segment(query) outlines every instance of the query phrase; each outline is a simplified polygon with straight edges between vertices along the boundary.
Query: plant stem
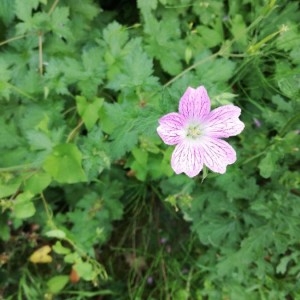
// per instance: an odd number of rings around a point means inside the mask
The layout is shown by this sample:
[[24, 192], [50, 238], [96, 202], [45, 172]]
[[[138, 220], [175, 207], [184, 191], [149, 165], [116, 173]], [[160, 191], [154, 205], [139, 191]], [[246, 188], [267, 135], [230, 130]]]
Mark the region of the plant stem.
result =
[[43, 45], [42, 41], [43, 37], [43, 34], [40, 32], [38, 36], [39, 53], [39, 71], [41, 77], [43, 74]]
[[51, 15], [55, 9], [55, 8], [57, 5], [59, 1], [60, 0], [55, 0], [52, 5], [48, 13], [48, 15]]

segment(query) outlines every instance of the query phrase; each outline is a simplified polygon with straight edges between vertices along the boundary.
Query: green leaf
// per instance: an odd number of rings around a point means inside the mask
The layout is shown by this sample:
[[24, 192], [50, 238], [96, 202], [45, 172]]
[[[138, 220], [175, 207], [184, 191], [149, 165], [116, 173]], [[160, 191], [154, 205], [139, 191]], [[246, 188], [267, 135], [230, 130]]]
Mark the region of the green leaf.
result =
[[126, 128], [124, 125], [124, 129], [119, 131], [115, 131], [113, 135], [112, 136], [113, 140], [111, 143], [111, 154], [114, 159], [118, 159], [128, 151], [130, 151], [138, 142], [138, 132], [134, 131], [131, 131], [127, 132]]
[[64, 262], [71, 264], [77, 263], [76, 262], [81, 260], [81, 259], [78, 253], [77, 252], [73, 252], [73, 253], [66, 254], [64, 257]]
[[246, 25], [241, 14], [235, 14], [232, 20], [231, 27], [232, 25], [231, 30], [233, 35], [236, 40], [237, 43], [243, 46], [246, 46], [247, 44], [247, 43]]
[[145, 25], [145, 33], [147, 34], [146, 45], [145, 49], [150, 56], [158, 59], [163, 69], [170, 74], [175, 76], [177, 74], [182, 71], [182, 59], [184, 56], [186, 47], [180, 40], [180, 24], [178, 18], [171, 14], [166, 14], [163, 19], [159, 22], [150, 12], [144, 13]]
[[143, 89], [152, 88], [157, 85], [158, 81], [156, 77], [152, 76], [153, 70], [153, 65], [152, 61], [148, 56], [143, 50], [142, 45], [142, 40], [138, 38], [132, 40], [125, 46], [124, 50], [127, 54], [124, 59], [124, 63], [121, 67], [121, 71], [112, 78], [108, 84], [108, 87], [117, 91], [121, 90], [125, 88], [139, 87], [143, 87]]
[[48, 291], [51, 293], [56, 294], [63, 290], [63, 289], [69, 281], [69, 276], [65, 275], [58, 275], [51, 278], [47, 281]]
[[17, 180], [12, 180], [12, 182], [0, 182], [0, 199], [3, 198], [4, 198], [13, 194], [17, 191], [21, 184], [21, 180], [20, 178]]
[[105, 133], [110, 134], [112, 133], [117, 126], [116, 120], [116, 116], [118, 116], [120, 120], [121, 119], [122, 119], [124, 112], [119, 104], [110, 104], [106, 102], [105, 102], [102, 108], [99, 113], [100, 118], [100, 122], [101, 128]]
[[26, 133], [26, 137], [28, 141], [32, 150], [50, 150], [52, 149], [53, 143], [48, 135], [43, 132], [42, 132], [39, 130], [28, 130]]
[[171, 157], [173, 150], [170, 146], [164, 153], [163, 160], [161, 162], [161, 168], [166, 176], [170, 176], [175, 173], [174, 172], [172, 168], [170, 163]]
[[87, 262], [84, 262], [80, 261], [76, 263], [75, 264], [73, 267], [76, 271], [78, 273], [79, 277], [83, 278], [85, 280], [89, 281], [93, 280], [96, 276], [95, 271], [94, 273], [93, 268], [91, 264]]
[[[171, 176], [174, 172], [172, 168], [171, 167], [169, 159], [167, 160], [163, 157], [160, 155], [156, 155], [154, 156], [150, 156], [148, 161], [147, 170], [151, 175], [152, 178], [154, 179], [158, 179], [164, 176]], [[173, 150], [172, 148], [169, 149]]]
[[288, 263], [294, 258], [291, 256], [285, 256], [283, 257], [282, 257], [279, 263], [276, 268], [276, 273], [278, 274], [282, 274], [286, 273]]
[[278, 110], [283, 112], [286, 113], [293, 113], [293, 106], [291, 101], [287, 101], [282, 97], [280, 95], [276, 95], [272, 97], [272, 102], [276, 105]]
[[300, 62], [300, 47], [298, 47], [294, 48], [290, 53], [290, 56], [293, 61], [293, 63], [298, 64], [299, 66]]
[[136, 148], [133, 148], [131, 152], [132, 152], [133, 156], [138, 163], [142, 165], [146, 165], [148, 160], [148, 153], [145, 151], [139, 148], [135, 147]]
[[77, 108], [79, 114], [82, 118], [84, 122], [84, 123], [88, 130], [91, 130], [97, 121], [99, 117], [99, 111], [103, 104], [104, 100], [103, 98], [94, 98], [92, 102], [88, 102], [85, 97], [81, 96], [77, 96], [76, 98]]
[[68, 248], [64, 247], [61, 243], [61, 241], [57, 241], [52, 247], [53, 251], [58, 254], [65, 255], [70, 253], [72, 251]]
[[220, 105], [224, 105], [231, 104], [233, 103], [233, 99], [237, 97], [237, 95], [230, 93], [224, 92], [226, 93], [222, 93], [218, 95], [213, 99], [211, 100], [216, 102]]
[[16, 15], [20, 20], [27, 21], [31, 18], [31, 13], [33, 9], [36, 9], [39, 3], [39, 0], [29, 0], [25, 1], [21, 0], [15, 0], [15, 7]]
[[229, 59], [221, 58], [214, 59], [210, 59], [211, 52], [205, 51], [198, 56], [196, 60], [205, 60], [201, 67], [196, 70], [197, 75], [200, 77], [199, 80], [205, 85], [209, 84], [214, 85], [211, 83], [218, 83], [225, 82], [230, 79], [233, 75], [236, 63]]
[[81, 22], [85, 22], [90, 23], [90, 21], [94, 19], [101, 10], [97, 2], [95, 2], [92, 0], [79, 0], [81, 1], [72, 2], [68, 2], [68, 6], [72, 7], [72, 11], [76, 13], [76, 14], [79, 18]]
[[285, 95], [288, 97], [293, 98], [300, 94], [300, 76], [298, 75], [293, 75], [295, 76], [291, 76], [284, 78], [282, 78], [278, 80], [278, 85], [280, 89], [283, 93]]
[[[84, 250], [87, 252], [93, 252], [92, 249], [93, 245], [101, 245], [106, 242], [112, 229], [111, 221], [121, 219], [123, 212], [123, 205], [120, 201], [120, 198], [123, 192], [122, 190], [122, 186], [119, 181], [112, 181], [103, 175], [101, 178], [102, 183], [98, 182], [93, 183], [91, 186], [96, 187], [96, 192], [89, 188], [82, 192], [81, 189], [77, 192], [82, 194], [81, 199], [77, 203], [75, 209], [66, 213], [68, 224], [72, 224], [71, 231], [73, 241]], [[83, 222], [85, 224], [84, 231], [82, 226]], [[79, 218], [82, 222], [77, 222]], [[76, 194], [78, 199], [79, 195]]]
[[9, 83], [3, 80], [0, 80], [0, 95], [4, 97], [7, 100], [9, 100], [10, 92], [10, 85], [8, 84]]
[[60, 239], [64, 239], [66, 236], [65, 232], [61, 230], [57, 229], [55, 229], [53, 230], [48, 231], [44, 234], [48, 237], [50, 237]]
[[[231, 172], [229, 171], [223, 175], [216, 178], [216, 185], [226, 192], [227, 198], [230, 199], [249, 199], [249, 200], [254, 198], [259, 189], [259, 187], [256, 182], [254, 178], [252, 177], [247, 180], [247, 185], [245, 185], [245, 182], [243, 178], [239, 175], [238, 171], [232, 170]], [[229, 167], [233, 169], [234, 166]]]
[[137, 112], [136, 110], [128, 109], [128, 104], [125, 103], [121, 104], [115, 103], [113, 104], [105, 103], [103, 108], [100, 113], [100, 120], [103, 131], [109, 133], [112, 140], [110, 144], [110, 153], [113, 159], [118, 159], [124, 154], [131, 149], [137, 144], [138, 140], [139, 128], [136, 124], [140, 124], [136, 116]]
[[191, 295], [190, 295], [189, 291], [188, 291], [185, 289], [179, 289], [181, 290], [177, 290], [174, 294], [174, 296], [173, 300], [184, 300], [189, 299]]
[[147, 176], [148, 171], [146, 166], [142, 164], [141, 164], [137, 161], [135, 161], [130, 164], [130, 168], [134, 171], [134, 176], [135, 174], [136, 178], [142, 181], [145, 181]]
[[297, 25], [293, 23], [289, 23], [287, 26], [287, 30], [282, 32], [276, 40], [277, 47], [278, 49], [282, 49], [285, 51], [287, 51], [298, 48], [299, 50], [300, 43], [299, 39], [299, 35], [297, 27], [299, 27]]
[[7, 25], [13, 20], [14, 14], [14, 4], [15, 6], [14, 0], [4, 0], [0, 1], [0, 19], [2, 19], [6, 26]]
[[32, 203], [32, 199], [33, 195], [32, 194], [28, 192], [24, 192], [24, 193], [18, 195], [16, 199], [15, 200], [13, 208], [13, 214], [15, 218], [21, 219], [25, 219], [30, 217], [34, 215], [36, 211], [34, 204]]
[[158, 137], [141, 136], [140, 138], [141, 148], [149, 152], [154, 153], [156, 154], [160, 152], [160, 150], [158, 146], [156, 145], [159, 145], [161, 143]]
[[52, 153], [47, 157], [43, 165], [44, 170], [52, 176], [54, 180], [60, 183], [75, 183], [79, 182], [86, 181], [86, 176], [83, 170], [81, 165], [82, 159], [82, 154], [74, 144], [60, 144], [54, 148]]
[[51, 176], [48, 174], [42, 171], [38, 172], [33, 175], [26, 181], [25, 182], [24, 190], [27, 191], [28, 191], [33, 194], [38, 194], [42, 192], [51, 182]]
[[205, 220], [200, 221], [195, 220], [196, 222], [194, 228], [198, 234], [199, 238], [203, 244], [215, 246], [219, 245], [223, 242], [230, 237], [231, 241], [233, 239], [232, 235], [238, 236], [240, 230], [240, 226], [238, 220], [232, 219], [229, 220], [216, 215], [210, 215], [210, 217]]
[[274, 156], [272, 152], [268, 152], [265, 157], [261, 160], [258, 166], [258, 167], [260, 171], [260, 175], [265, 178], [270, 178], [275, 168], [276, 163], [277, 159]]
[[135, 175], [139, 180], [144, 181], [145, 181], [147, 174], [147, 170], [148, 170], [147, 166], [148, 158], [148, 153], [144, 150], [136, 147], [132, 149], [133, 158], [131, 162], [127, 165], [134, 171], [135, 171]]
[[220, 34], [216, 28], [214, 28], [212, 29], [206, 26], [198, 26], [197, 29], [197, 31], [201, 37], [201, 38], [206, 46], [206, 47], [211, 48], [221, 43], [223, 39], [222, 35]]
[[137, 3], [139, 9], [141, 10], [145, 17], [151, 10], [155, 10], [157, 6], [157, 0], [138, 0]]
[[3, 57], [0, 57], [0, 95], [4, 97], [7, 100], [9, 100], [10, 92], [11, 94], [10, 87], [11, 87], [9, 83], [8, 83], [11, 78], [12, 74], [11, 75], [11, 70], [9, 70], [10, 65], [7, 60]]
[[114, 22], [110, 24], [103, 30], [103, 38], [107, 45], [109, 49], [107, 53], [106, 54], [106, 59], [108, 64], [110, 64], [114, 62], [114, 58], [115, 58], [121, 55], [124, 46], [128, 39], [128, 33], [126, 29], [116, 22]]
[[81, 138], [80, 143], [80, 149], [83, 155], [83, 159], [82, 163], [86, 174], [89, 181], [93, 180], [105, 169], [110, 169], [111, 159], [109, 149], [109, 143], [106, 141], [102, 131], [98, 126], [94, 126], [92, 130], [88, 134], [88, 135]]
[[72, 33], [69, 26], [69, 8], [67, 7], [56, 7], [52, 14], [51, 15], [51, 28], [53, 32], [54, 33], [61, 37], [68, 39], [72, 37]]
[[81, 57], [82, 62], [83, 66], [82, 78], [79, 80], [78, 85], [83, 96], [87, 96], [85, 97], [90, 100], [96, 99], [100, 99], [95, 97], [98, 93], [99, 84], [101, 85], [106, 74], [106, 65], [104, 62], [104, 50], [102, 46], [98, 47], [93, 47], [88, 49], [84, 51]]

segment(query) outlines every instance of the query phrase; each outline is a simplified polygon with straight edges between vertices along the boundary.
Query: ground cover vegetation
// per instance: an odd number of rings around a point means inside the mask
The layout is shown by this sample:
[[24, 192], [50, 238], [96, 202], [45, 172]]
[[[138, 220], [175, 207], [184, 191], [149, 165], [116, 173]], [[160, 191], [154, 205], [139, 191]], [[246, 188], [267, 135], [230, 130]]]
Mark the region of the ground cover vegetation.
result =
[[[125, 299], [207, 299], [215, 300], [300, 299], [300, 149], [300, 58], [299, 1], [261, 0], [226, 1], [164, 0], [110, 1], [99, 0], [0, 0], [0, 209], [0, 298], [5, 300], [22, 299]], [[238, 159], [227, 167], [224, 174], [215, 173], [205, 168], [195, 177], [196, 172], [176, 174], [171, 166], [172, 145], [165, 145], [157, 132], [161, 116], [177, 111], [180, 99], [189, 86], [194, 89], [204, 85], [211, 100], [212, 109], [230, 104], [241, 109], [240, 120], [246, 125], [241, 133], [228, 139]]]

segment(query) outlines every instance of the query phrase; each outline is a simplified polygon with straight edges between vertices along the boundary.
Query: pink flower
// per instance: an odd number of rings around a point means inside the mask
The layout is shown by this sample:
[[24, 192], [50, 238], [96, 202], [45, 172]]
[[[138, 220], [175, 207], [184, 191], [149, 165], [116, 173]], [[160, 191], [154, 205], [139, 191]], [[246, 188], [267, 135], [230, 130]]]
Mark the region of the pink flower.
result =
[[181, 99], [179, 105], [179, 113], [173, 112], [166, 115], [159, 119], [159, 126], [156, 130], [166, 145], [176, 145], [175, 149], [172, 154], [171, 165], [176, 174], [184, 173], [191, 177], [198, 175], [205, 165], [214, 172], [225, 174], [227, 165], [233, 164], [236, 160], [236, 151], [226, 142], [221, 138], [227, 138], [241, 133], [244, 128], [244, 123], [239, 120], [241, 109], [233, 105], [225, 105], [211, 111], [210, 100], [206, 90], [202, 85], [196, 89], [188, 87]]

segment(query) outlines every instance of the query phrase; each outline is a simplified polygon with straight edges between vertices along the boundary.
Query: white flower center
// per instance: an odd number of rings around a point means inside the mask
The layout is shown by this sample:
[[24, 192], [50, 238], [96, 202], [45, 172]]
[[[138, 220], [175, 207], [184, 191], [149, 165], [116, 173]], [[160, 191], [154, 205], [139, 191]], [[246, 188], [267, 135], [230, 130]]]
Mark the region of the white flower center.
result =
[[197, 139], [201, 136], [203, 135], [203, 130], [201, 130], [200, 124], [198, 124], [192, 123], [194, 124], [189, 124], [186, 129], [186, 137], [187, 137], [193, 140]]

